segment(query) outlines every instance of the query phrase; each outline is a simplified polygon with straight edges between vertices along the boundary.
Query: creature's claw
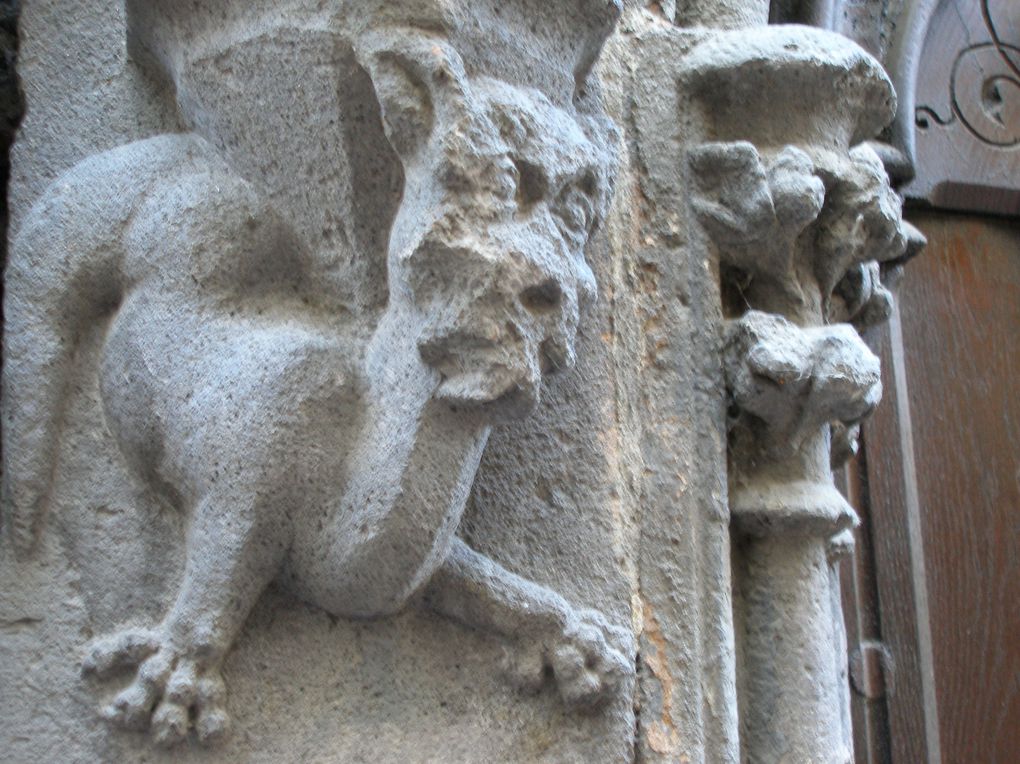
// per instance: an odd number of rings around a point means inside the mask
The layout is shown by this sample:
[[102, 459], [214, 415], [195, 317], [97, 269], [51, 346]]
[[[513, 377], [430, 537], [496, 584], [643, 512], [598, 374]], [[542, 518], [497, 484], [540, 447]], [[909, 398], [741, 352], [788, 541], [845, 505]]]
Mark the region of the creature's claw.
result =
[[624, 652], [632, 640], [627, 632], [611, 625], [596, 611], [580, 611], [572, 614], [562, 629], [536, 644], [519, 645], [505, 654], [504, 667], [513, 684], [522, 690], [537, 691], [551, 673], [565, 704], [574, 707], [589, 707], [597, 705], [613, 696], [633, 672], [633, 663], [626, 658]]
[[561, 696], [569, 706], [593, 706], [607, 699], [617, 691], [625, 679], [633, 670], [633, 666], [613, 644], [626, 645], [629, 637], [623, 631], [612, 626], [598, 613], [593, 611], [581, 611], [577, 622], [568, 625], [551, 654], [551, 664]]
[[144, 659], [156, 651], [159, 646], [159, 639], [152, 631], [145, 629], [129, 629], [117, 634], [94, 641], [81, 664], [82, 674], [94, 674], [100, 678], [104, 678], [123, 666], [137, 665]]
[[198, 661], [154, 632], [139, 630], [130, 630], [95, 642], [82, 663], [83, 673], [105, 677], [111, 675], [116, 668], [138, 666], [134, 681], [104, 709], [103, 716], [110, 724], [133, 730], [149, 730], [159, 745], [169, 747], [184, 741], [192, 729], [202, 743], [211, 743], [223, 737], [227, 730], [228, 720], [224, 707], [226, 691], [216, 663]]

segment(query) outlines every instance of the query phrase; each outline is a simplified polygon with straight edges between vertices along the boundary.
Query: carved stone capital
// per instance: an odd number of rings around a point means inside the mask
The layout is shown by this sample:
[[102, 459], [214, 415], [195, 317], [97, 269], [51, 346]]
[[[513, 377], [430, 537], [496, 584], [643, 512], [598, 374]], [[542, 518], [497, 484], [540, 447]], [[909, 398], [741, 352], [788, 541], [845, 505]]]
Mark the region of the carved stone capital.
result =
[[755, 464], [758, 471], [766, 470], [766, 463], [785, 461], [800, 453], [806, 440], [829, 422], [838, 421], [848, 426], [858, 423], [874, 409], [881, 397], [881, 379], [878, 359], [848, 324], [801, 329], [780, 316], [751, 310], [730, 327], [724, 357], [729, 392], [737, 409], [732, 428], [742, 432], [735, 435], [734, 456], [739, 463]]
[[[731, 429], [731, 477], [736, 507], [744, 506], [752, 483], [764, 481], [770, 488], [751, 491], [763, 501], [782, 504], [774, 486], [785, 482], [796, 486], [797, 501], [811, 502], [800, 488], [816, 484], [825, 496], [832, 493], [829, 463], [854, 452], [857, 425], [877, 404], [881, 391], [878, 362], [855, 332], [887, 318], [893, 298], [883, 281], [920, 249], [924, 239], [902, 219], [900, 202], [876, 153], [864, 141], [892, 118], [895, 101], [889, 80], [877, 62], [855, 44], [831, 32], [798, 27], [771, 28], [715, 33], [694, 47], [684, 64], [693, 102], [711, 140], [690, 150], [688, 160], [694, 187], [691, 207], [719, 261], [726, 309], [734, 321], [728, 337], [725, 363], [735, 411]], [[821, 498], [818, 517], [827, 516], [838, 501]], [[830, 449], [830, 424], [836, 440]]]
[[902, 264], [923, 245], [923, 237], [901, 217], [901, 201], [892, 189], [878, 156], [866, 143], [848, 149], [843, 157], [815, 146], [784, 146], [773, 154], [763, 154], [748, 141], [697, 145], [688, 155], [696, 192], [691, 203], [730, 278], [736, 280], [748, 306], [772, 309], [804, 324], [816, 321], [851, 322], [863, 329], [888, 317], [892, 298], [882, 282], [883, 273]]

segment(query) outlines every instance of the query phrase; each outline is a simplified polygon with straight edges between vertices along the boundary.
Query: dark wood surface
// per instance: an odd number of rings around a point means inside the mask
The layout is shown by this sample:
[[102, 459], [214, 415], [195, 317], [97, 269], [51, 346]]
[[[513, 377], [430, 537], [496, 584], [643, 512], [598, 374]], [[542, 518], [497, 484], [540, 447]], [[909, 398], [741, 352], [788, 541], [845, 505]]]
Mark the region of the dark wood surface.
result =
[[858, 691], [854, 694], [855, 739], [859, 762], [1020, 762], [1020, 222], [920, 212], [911, 217], [930, 239], [927, 250], [911, 264], [899, 294], [899, 311], [881, 339], [886, 399], [865, 431], [862, 458], [848, 471], [848, 491], [864, 517], [854, 564], [843, 568], [851, 653], [861, 641], [882, 641], [895, 663], [884, 691], [870, 700]]
[[913, 429], [906, 381], [900, 318], [897, 313], [871, 342], [881, 353], [884, 391], [882, 405], [864, 429], [860, 457], [847, 468], [848, 496], [862, 517], [852, 566], [844, 565], [845, 590], [844, 607], [848, 621], [848, 646], [852, 658], [869, 644], [880, 644], [890, 656], [881, 687], [865, 687], [856, 672], [851, 673], [856, 759], [870, 764], [940, 762], [929, 608], [913, 442]]

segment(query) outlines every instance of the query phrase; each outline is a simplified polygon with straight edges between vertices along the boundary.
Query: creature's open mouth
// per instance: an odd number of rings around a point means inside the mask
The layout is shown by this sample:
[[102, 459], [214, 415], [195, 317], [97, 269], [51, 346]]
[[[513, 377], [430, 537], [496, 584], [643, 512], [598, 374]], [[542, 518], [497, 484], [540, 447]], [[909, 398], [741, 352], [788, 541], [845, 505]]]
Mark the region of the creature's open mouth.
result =
[[519, 418], [530, 414], [539, 402], [541, 376], [571, 366], [572, 350], [569, 344], [550, 335], [538, 342], [535, 338], [529, 339], [521, 327], [515, 324], [493, 325], [493, 330], [487, 333], [456, 331], [426, 338], [418, 343], [422, 360], [443, 376], [435, 394], [453, 406], [476, 409], [499, 419]]

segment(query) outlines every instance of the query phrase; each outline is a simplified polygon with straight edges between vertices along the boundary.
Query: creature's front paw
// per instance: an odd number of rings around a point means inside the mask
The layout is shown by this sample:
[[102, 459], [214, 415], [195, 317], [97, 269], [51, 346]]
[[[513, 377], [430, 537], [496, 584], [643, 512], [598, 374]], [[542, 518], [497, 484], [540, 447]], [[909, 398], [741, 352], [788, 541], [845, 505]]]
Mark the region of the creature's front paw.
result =
[[608, 623], [602, 615], [594, 611], [582, 610], [571, 614], [562, 630], [528, 645], [507, 652], [507, 670], [513, 681], [523, 689], [535, 691], [541, 687], [547, 676], [551, 673], [566, 704], [570, 706], [594, 706], [614, 696], [633, 672], [633, 662], [624, 654], [632, 641], [629, 633]]
[[225, 687], [216, 662], [200, 661], [174, 645], [157, 631], [130, 629], [94, 642], [82, 662], [83, 674], [106, 678], [125, 668], [136, 667], [135, 679], [103, 712], [105, 719], [118, 726], [136, 730], [150, 729], [157, 744], [171, 746], [186, 739], [193, 728], [200, 742], [211, 743], [223, 737], [226, 732], [228, 719], [224, 708]]

